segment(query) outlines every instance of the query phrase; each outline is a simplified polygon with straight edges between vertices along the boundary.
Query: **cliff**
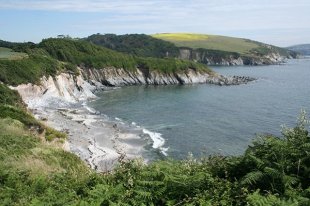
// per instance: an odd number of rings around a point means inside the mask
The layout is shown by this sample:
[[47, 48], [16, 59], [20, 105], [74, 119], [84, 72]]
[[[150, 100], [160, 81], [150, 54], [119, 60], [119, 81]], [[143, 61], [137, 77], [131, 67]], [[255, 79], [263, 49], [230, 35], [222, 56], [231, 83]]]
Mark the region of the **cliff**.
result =
[[191, 60], [209, 65], [267, 65], [283, 63], [288, 58], [296, 58], [296, 53], [283, 48], [248, 39], [215, 35], [184, 33], [163, 33], [161, 34], [154, 34], [152, 37], [173, 43], [179, 48], [179, 54], [178, 58], [182, 59]]
[[288, 58], [296, 58], [296, 53], [274, 46], [250, 40], [238, 38], [198, 34], [159, 34], [150, 36], [142, 34], [128, 34], [124, 35], [106, 34], [105, 35], [97, 34], [85, 38], [85, 40], [94, 44], [117, 51], [139, 56], [161, 58], [165, 57], [182, 59], [185, 60], [190, 60], [208, 65], [224, 65], [228, 66], [233, 65], [267, 65], [283, 63]]
[[180, 52], [179, 57], [180, 59], [189, 60], [202, 63], [209, 65], [221, 65], [225, 66], [242, 65], [266, 65], [279, 64], [284, 62], [288, 58], [293, 58], [295, 57], [290, 55], [284, 56], [278, 52], [274, 51], [274, 52], [262, 55], [243, 55], [233, 52], [227, 52], [213, 51], [205, 49], [180, 48]]
[[58, 106], [63, 104], [74, 103], [80, 101], [86, 100], [91, 98], [95, 98], [94, 92], [107, 86], [110, 87], [132, 85], [154, 85], [189, 84], [204, 83], [220, 85], [234, 85], [243, 84], [254, 80], [254, 78], [246, 77], [240, 77], [236, 76], [232, 77], [227, 77], [214, 73], [210, 74], [189, 69], [181, 72], [165, 73], [154, 70], [140, 69], [129, 71], [119, 68], [110, 67], [110, 68], [99, 69], [89, 68], [78, 68], [80, 74], [76, 75], [67, 73], [61, 73], [53, 77], [52, 76], [42, 77], [39, 85], [29, 83], [27, 84], [22, 84], [16, 87], [11, 87], [19, 92], [25, 102], [27, 103], [30, 108], [35, 108], [38, 106], [45, 106], [52, 107], [54, 104]]

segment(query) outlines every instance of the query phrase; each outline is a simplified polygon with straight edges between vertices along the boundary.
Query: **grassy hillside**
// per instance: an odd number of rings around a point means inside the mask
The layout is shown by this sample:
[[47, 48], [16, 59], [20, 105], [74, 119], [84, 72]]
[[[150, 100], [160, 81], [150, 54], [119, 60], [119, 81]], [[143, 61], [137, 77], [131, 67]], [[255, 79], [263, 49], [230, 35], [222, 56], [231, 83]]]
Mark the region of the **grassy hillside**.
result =
[[198, 34], [176, 33], [164, 33], [162, 34], [156, 34], [152, 35], [153, 37], [167, 41], [172, 42], [179, 47], [187, 47], [195, 49], [201, 48], [205, 49], [225, 51], [232, 52], [237, 52], [242, 54], [246, 54], [251, 50], [259, 47], [259, 45], [249, 40], [237, 38], [221, 36], [213, 35]]
[[284, 49], [254, 41], [246, 39], [214, 35], [199, 34], [183, 33], [163, 33], [159, 34], [155, 34], [150, 36], [160, 39], [174, 43], [177, 47], [186, 47], [194, 49], [199, 49], [214, 50], [228, 52], [236, 52], [242, 55], [252, 55], [250, 54], [262, 55], [267, 54], [271, 52], [276, 51], [283, 55], [288, 55], [287, 51]]

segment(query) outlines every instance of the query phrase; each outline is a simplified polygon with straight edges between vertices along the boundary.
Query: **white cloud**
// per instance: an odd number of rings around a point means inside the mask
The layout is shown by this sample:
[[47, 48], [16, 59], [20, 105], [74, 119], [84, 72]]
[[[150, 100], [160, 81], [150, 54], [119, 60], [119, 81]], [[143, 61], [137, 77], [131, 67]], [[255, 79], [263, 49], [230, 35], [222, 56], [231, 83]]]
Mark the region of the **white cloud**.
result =
[[[73, 12], [80, 13], [86, 17], [78, 20], [67, 25], [74, 31], [74, 29], [106, 33], [130, 33], [181, 32], [188, 32], [211, 33], [217, 34], [230, 35], [237, 31], [247, 35], [239, 35], [250, 38], [259, 30], [270, 31], [275, 29], [294, 30], [300, 28], [308, 32], [310, 28], [310, 0], [297, 0], [293, 1], [289, 0], [225, 0], [115, 0], [111, 1], [105, 0], [0, 0], [0, 10], [12, 10], [15, 12], [22, 10], [34, 11], [32, 10], [59, 12]], [[88, 13], [94, 13], [99, 15], [94, 18], [89, 17]], [[262, 38], [268, 39], [268, 33], [259, 35]], [[285, 31], [282, 35], [286, 35]], [[309, 37], [310, 33], [306, 33]]]

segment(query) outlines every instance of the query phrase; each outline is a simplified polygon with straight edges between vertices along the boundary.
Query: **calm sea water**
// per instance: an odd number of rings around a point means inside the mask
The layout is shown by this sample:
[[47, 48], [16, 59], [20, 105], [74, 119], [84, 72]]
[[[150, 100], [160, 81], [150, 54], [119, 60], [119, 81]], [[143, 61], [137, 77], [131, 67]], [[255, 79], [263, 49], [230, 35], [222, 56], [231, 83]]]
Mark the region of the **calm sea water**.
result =
[[197, 85], [175, 86], [133, 86], [100, 93], [100, 99], [90, 103], [91, 106], [112, 118], [118, 117], [127, 124], [138, 125], [150, 131], [160, 133], [165, 142], [164, 147], [168, 148], [167, 153], [170, 157], [183, 158], [187, 156], [189, 152], [196, 156], [217, 153], [227, 155], [241, 154], [258, 134], [270, 134], [281, 135], [281, 125], [294, 126], [302, 108], [310, 113], [310, 59], [301, 59], [299, 60], [292, 60], [283, 65], [249, 67], [245, 66], [229, 67], [212, 67], [215, 71], [227, 75], [238, 75], [255, 77], [259, 80], [245, 85], [233, 86]]

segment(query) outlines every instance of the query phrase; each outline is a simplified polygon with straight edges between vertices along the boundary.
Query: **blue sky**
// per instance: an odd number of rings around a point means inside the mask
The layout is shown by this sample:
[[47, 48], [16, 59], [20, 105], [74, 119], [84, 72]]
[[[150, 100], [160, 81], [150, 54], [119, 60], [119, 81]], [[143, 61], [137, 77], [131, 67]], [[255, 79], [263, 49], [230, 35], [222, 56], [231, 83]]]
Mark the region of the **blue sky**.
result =
[[43, 38], [54, 37], [60, 34], [69, 35], [73, 37], [85, 37], [95, 33], [114, 33], [118, 34], [135, 33], [142, 33], [149, 34], [167, 32], [182, 32], [215, 34], [247, 38], [280, 46], [287, 46], [302, 43], [310, 43], [310, 0], [204, 0], [115, 0], [111, 1], [105, 0], [0, 0], [0, 39], [11, 41], [28, 41], [39, 42]]

